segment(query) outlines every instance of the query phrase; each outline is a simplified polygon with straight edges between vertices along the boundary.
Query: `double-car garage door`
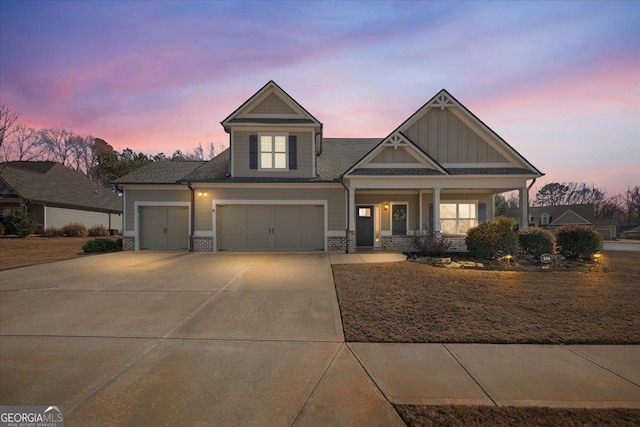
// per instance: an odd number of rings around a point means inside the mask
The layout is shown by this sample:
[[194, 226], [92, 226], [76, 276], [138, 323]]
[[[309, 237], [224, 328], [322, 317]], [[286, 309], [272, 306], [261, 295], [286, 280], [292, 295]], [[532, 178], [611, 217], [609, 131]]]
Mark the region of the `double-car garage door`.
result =
[[324, 206], [320, 205], [217, 205], [217, 211], [218, 251], [324, 251]]

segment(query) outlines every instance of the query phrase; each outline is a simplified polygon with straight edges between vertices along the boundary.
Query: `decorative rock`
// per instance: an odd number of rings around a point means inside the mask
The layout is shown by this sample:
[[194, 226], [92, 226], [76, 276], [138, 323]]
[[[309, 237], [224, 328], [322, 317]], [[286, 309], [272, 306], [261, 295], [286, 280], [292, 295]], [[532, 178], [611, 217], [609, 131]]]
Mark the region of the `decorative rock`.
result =
[[473, 268], [477, 266], [477, 265], [475, 262], [471, 261], [459, 261], [458, 263], [463, 267], [469, 267]]
[[476, 263], [476, 267], [479, 268], [484, 268], [484, 265], [481, 263]]
[[433, 258], [431, 257], [419, 257], [418, 259], [417, 257], [415, 261], [420, 263], [431, 264], [433, 263]]
[[441, 266], [445, 268], [447, 268], [458, 269], [462, 267], [461, 264], [460, 264], [456, 262], [451, 262], [447, 264], [442, 264]]
[[452, 262], [451, 259], [452, 258], [434, 258], [433, 260], [434, 264], [449, 264]]

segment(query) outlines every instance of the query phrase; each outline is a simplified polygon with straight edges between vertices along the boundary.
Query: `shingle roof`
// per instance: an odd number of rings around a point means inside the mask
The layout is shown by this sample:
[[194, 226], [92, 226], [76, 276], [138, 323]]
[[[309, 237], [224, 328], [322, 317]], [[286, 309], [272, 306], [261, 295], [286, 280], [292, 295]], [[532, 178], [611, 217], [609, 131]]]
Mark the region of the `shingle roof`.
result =
[[9, 162], [0, 164], [0, 181], [4, 182], [2, 186], [10, 188], [16, 196], [36, 202], [42, 202], [52, 205], [107, 211], [122, 212], [122, 200], [118, 195], [106, 189], [82, 175], [56, 162], [46, 161], [44, 162]]
[[168, 161], [159, 161], [151, 163], [124, 176], [114, 181], [117, 184], [134, 184], [138, 183], [151, 184], [170, 184], [175, 183], [183, 177], [198, 168], [208, 163], [204, 161]]
[[228, 148], [200, 167], [186, 174], [177, 180], [183, 182], [208, 182], [225, 180], [229, 174], [229, 169], [230, 149]]
[[322, 154], [317, 159], [317, 171], [319, 179], [326, 180], [336, 180], [378, 144], [381, 142], [382, 138], [323, 138]]
[[414, 176], [437, 175], [443, 175], [441, 172], [433, 169], [423, 168], [359, 168], [352, 171], [350, 175], [382, 176]]

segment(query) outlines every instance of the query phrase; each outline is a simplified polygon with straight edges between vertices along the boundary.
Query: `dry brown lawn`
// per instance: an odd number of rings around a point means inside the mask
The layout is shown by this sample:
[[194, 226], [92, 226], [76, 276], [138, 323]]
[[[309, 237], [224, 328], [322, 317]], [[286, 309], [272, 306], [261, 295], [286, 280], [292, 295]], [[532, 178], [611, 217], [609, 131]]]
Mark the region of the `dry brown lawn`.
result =
[[0, 270], [4, 269], [37, 264], [68, 259], [81, 255], [83, 243], [95, 237], [72, 238], [70, 237], [49, 237], [31, 236], [26, 238], [4, 237], [0, 238]]
[[539, 407], [499, 407], [485, 406], [481, 407], [459, 406], [420, 406], [394, 405], [399, 414], [408, 426], [435, 427], [492, 427], [496, 426], [523, 427], [564, 427], [605, 426], [634, 427], [640, 425], [640, 409], [566, 409]]
[[547, 343], [640, 344], [640, 253], [622, 252], [605, 252], [601, 262], [605, 265], [592, 271], [512, 271], [452, 270], [411, 262], [376, 264], [333, 265], [333, 270], [346, 340], [354, 342], [429, 342], [472, 343]]

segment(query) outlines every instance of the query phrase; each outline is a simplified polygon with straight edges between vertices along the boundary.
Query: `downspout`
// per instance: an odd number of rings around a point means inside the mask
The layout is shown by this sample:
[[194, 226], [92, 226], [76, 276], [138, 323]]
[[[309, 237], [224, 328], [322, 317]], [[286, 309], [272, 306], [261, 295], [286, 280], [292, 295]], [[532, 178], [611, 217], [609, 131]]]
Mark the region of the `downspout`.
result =
[[346, 185], [343, 180], [343, 174], [341, 174], [339, 179], [341, 184], [345, 189], [347, 193], [347, 197], [346, 206], [347, 207], [346, 214], [346, 220], [345, 239], [346, 237], [345, 244], [345, 253], [349, 253], [348, 243], [349, 239], [350, 211], [350, 190]]
[[124, 189], [116, 184], [113, 185], [116, 190], [121, 196], [122, 201], [121, 218], [121, 228], [120, 233], [124, 238], [125, 228], [125, 208]]
[[194, 237], [195, 215], [195, 189], [191, 186], [191, 182], [186, 182], [187, 185], [191, 192], [191, 218], [190, 223], [189, 246], [189, 252], [194, 252], [193, 241]]

